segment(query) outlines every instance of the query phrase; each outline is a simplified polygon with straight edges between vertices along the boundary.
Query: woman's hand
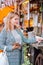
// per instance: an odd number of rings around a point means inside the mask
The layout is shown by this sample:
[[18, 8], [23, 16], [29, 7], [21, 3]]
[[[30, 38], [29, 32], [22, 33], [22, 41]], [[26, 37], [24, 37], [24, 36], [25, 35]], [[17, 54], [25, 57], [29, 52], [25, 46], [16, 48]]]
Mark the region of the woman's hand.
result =
[[21, 45], [19, 43], [15, 43], [14, 45], [13, 43], [13, 50], [16, 49], [21, 48]]
[[36, 36], [36, 41], [38, 41], [38, 43], [42, 42], [43, 40], [43, 38], [38, 36]]

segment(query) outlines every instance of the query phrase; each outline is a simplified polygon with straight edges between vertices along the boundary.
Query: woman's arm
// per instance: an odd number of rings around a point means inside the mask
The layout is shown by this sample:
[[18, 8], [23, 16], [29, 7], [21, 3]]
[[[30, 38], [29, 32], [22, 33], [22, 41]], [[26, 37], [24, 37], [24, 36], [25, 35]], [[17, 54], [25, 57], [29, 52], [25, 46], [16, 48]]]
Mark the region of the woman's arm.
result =
[[36, 42], [36, 38], [32, 38], [30, 39], [25, 37], [21, 31], [20, 30], [20, 34], [22, 38], [23, 42], [28, 43], [32, 43]]
[[11, 33], [11, 31], [7, 31], [7, 37], [6, 41], [7, 51], [11, 51], [16, 49], [21, 47], [20, 46], [19, 44], [14, 42], [14, 39], [12, 35], [10, 35]]
[[22, 36], [22, 38], [23, 42], [28, 43], [35, 43], [36, 41], [36, 39], [34, 38], [30, 38], [32, 39], [27, 38], [24, 36]]
[[[0, 38], [0, 48], [1, 50], [4, 50], [5, 45], [8, 48], [6, 49], [7, 51], [12, 51], [12, 45], [10, 45], [8, 43], [6, 44], [6, 40], [7, 40], [7, 33], [5, 28], [3, 29], [1, 38]], [[8, 44], [8, 45], [7, 45]]]

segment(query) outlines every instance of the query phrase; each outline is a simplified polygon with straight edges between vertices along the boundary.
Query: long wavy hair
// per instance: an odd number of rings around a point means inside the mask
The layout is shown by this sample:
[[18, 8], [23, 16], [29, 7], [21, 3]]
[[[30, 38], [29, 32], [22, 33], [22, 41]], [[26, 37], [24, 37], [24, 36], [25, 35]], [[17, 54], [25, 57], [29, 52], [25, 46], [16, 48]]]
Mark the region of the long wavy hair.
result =
[[11, 30], [11, 24], [10, 26], [11, 22], [11, 20], [14, 16], [15, 18], [15, 14], [16, 15], [20, 16], [19, 15], [17, 12], [13, 13], [15, 12], [10, 12], [9, 14], [8, 12], [6, 23], [6, 28], [7, 32], [9, 30]]

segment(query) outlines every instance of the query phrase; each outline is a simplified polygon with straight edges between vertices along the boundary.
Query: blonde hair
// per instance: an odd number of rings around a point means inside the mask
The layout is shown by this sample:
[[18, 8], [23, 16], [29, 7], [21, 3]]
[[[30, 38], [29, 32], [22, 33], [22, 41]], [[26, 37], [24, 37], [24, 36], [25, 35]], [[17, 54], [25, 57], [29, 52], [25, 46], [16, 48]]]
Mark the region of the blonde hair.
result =
[[15, 15], [19, 15], [18, 16], [20, 15], [16, 12], [10, 12], [7, 16], [7, 17], [8, 20], [12, 19]]
[[7, 21], [6, 22], [8, 23], [6, 23], [8, 27], [7, 31], [10, 27], [11, 30], [10, 24], [9, 26], [10, 23], [10, 21], [14, 16], [15, 18], [15, 14], [16, 15], [20, 16], [19, 15], [17, 12], [13, 13], [15, 12], [12, 12], [8, 13], [7, 17]]

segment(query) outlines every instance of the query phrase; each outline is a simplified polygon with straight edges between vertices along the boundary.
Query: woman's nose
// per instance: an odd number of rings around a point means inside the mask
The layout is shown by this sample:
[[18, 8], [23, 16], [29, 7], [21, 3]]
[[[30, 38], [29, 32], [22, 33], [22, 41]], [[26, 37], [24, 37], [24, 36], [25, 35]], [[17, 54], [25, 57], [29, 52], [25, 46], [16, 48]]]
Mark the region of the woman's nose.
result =
[[18, 22], [15, 23], [18, 24]]

